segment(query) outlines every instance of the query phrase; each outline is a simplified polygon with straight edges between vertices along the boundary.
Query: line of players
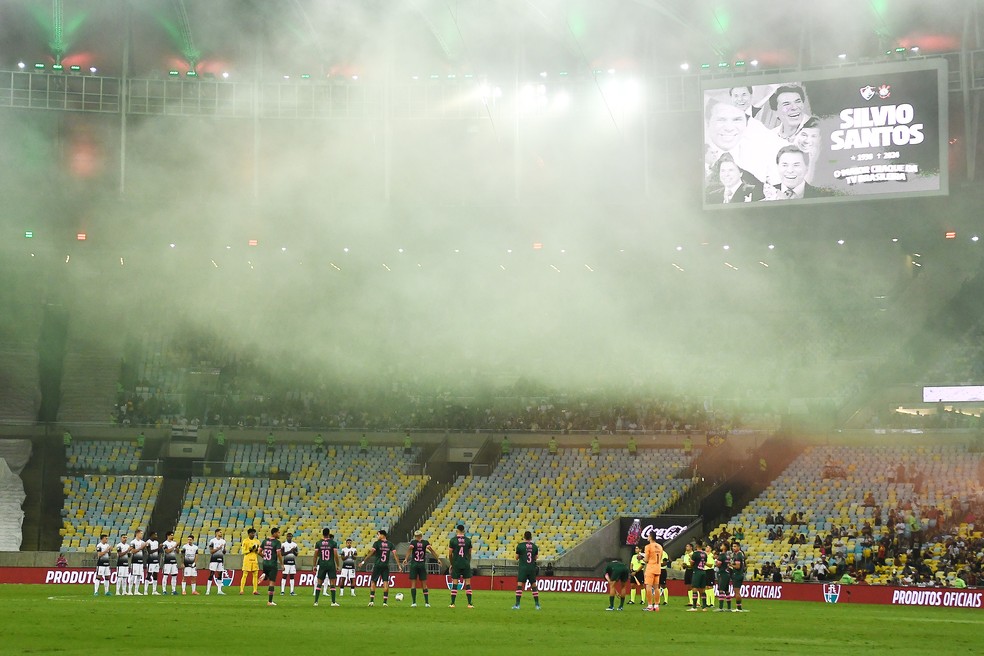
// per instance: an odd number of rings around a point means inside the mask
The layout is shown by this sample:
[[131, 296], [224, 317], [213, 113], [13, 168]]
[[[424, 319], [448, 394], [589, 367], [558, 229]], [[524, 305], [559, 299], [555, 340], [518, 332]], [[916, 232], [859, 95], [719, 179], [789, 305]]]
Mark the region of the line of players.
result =
[[[187, 536], [185, 544], [179, 546], [172, 531], [160, 542], [156, 531], [151, 531], [145, 541], [142, 530], [137, 530], [132, 541], [124, 534], [115, 546], [110, 545], [108, 535], [102, 534], [95, 548], [97, 561], [94, 595], [98, 595], [102, 584], [105, 596], [110, 596], [111, 558], [115, 548], [117, 563], [116, 595], [166, 595], [169, 581], [172, 595], [177, 595], [178, 557], [184, 566], [180, 594], [185, 595], [190, 582], [192, 595], [197, 595], [197, 559], [201, 548], [196, 544], [194, 535]], [[258, 583], [268, 583], [268, 605], [277, 606], [273, 599], [277, 578], [282, 569], [281, 596], [290, 582], [290, 594], [294, 596], [299, 548], [290, 532], [281, 543], [279, 528], [272, 528], [268, 537], [261, 541], [256, 539], [256, 529], [250, 528], [241, 546], [243, 561], [240, 595], [244, 594], [247, 579], [252, 575], [254, 595], [258, 595]], [[390, 565], [394, 558], [400, 571], [408, 567], [412, 600], [411, 607], [416, 607], [418, 588], [422, 591], [425, 607], [430, 607], [426, 565], [428, 552], [440, 562], [441, 558], [418, 529], [402, 562], [385, 530], [379, 529], [376, 540], [362, 559], [361, 566], [374, 557], [370, 583], [369, 607], [374, 606], [377, 587], [383, 587], [382, 606], [388, 605]], [[348, 583], [354, 597], [357, 550], [349, 537], [340, 548], [329, 528], [325, 528], [315, 547], [316, 584], [313, 596], [316, 607], [323, 592], [330, 592], [332, 606], [338, 606], [336, 595], [339, 583], [343, 592]], [[458, 591], [464, 588], [468, 608], [473, 608], [473, 591], [471, 585], [471, 556], [473, 545], [461, 524], [447, 546], [449, 575], [459, 584], [451, 587], [451, 608], [455, 607]], [[523, 589], [529, 583], [536, 609], [540, 609], [539, 593], [536, 584], [538, 548], [527, 530], [522, 541], [516, 548], [518, 575], [514, 608], [519, 610]], [[214, 583], [218, 595], [223, 595], [224, 560], [228, 546], [221, 529], [217, 529], [205, 548], [209, 557], [209, 574], [205, 595], [210, 594]], [[162, 591], [158, 593], [158, 578], [160, 574]]]
[[[722, 543], [718, 552], [714, 552], [713, 547], [698, 540], [695, 547], [692, 543], [686, 545], [683, 561], [685, 573], [684, 582], [689, 586], [687, 612], [712, 610], [715, 598], [719, 604], [714, 612], [745, 612], [742, 606], [741, 589], [746, 571], [747, 558], [738, 540], [732, 541], [730, 545]], [[605, 577], [609, 584], [609, 605], [606, 610], [623, 610], [626, 593], [631, 586], [634, 599], [636, 588], [643, 584], [648, 605], [643, 610], [658, 611], [660, 599], [668, 604], [668, 595], [664, 554], [661, 547], [652, 535], [642, 555], [637, 545], [631, 568], [616, 558], [606, 566]], [[616, 596], [620, 601], [618, 608], [613, 607]], [[644, 570], [637, 563], [644, 563]], [[736, 603], [732, 610], [732, 598]]]

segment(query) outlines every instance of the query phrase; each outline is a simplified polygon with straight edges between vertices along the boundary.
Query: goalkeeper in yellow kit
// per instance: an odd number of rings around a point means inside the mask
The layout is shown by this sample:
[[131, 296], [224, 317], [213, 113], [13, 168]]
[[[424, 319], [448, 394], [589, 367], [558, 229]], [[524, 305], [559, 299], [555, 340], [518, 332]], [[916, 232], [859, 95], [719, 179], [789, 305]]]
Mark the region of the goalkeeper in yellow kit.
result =
[[242, 541], [241, 548], [241, 552], [243, 555], [242, 574], [240, 586], [240, 595], [244, 594], [246, 584], [248, 576], [252, 573], [253, 580], [252, 585], [254, 595], [258, 595], [258, 578], [259, 574], [258, 553], [260, 542], [256, 538], [256, 531], [253, 527], [247, 530], [247, 537]]

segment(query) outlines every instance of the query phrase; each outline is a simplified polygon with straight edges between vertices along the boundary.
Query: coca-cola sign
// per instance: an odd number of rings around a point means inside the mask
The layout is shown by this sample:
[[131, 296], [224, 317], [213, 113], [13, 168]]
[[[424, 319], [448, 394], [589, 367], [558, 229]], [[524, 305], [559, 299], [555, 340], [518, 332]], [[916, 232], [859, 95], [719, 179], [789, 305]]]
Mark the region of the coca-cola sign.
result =
[[621, 517], [620, 526], [623, 543], [630, 546], [647, 543], [651, 534], [655, 537], [656, 541], [663, 544], [681, 535], [692, 523], [698, 519], [696, 516], [670, 515], [663, 515], [656, 517], [634, 518]]

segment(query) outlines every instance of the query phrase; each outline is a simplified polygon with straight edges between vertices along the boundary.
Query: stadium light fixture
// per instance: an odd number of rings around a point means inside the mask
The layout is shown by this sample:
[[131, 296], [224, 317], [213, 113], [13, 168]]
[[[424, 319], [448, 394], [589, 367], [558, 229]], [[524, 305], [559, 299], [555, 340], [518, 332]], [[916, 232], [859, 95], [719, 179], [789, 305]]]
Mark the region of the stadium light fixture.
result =
[[357, 75], [352, 75], [352, 80], [354, 81], [358, 81], [359, 79], [359, 75], [355, 74]]
[[33, 67], [37, 70], [44, 70], [45, 68], [45, 64], [43, 63], [35, 63]]
[[169, 246], [172, 249], [176, 248], [176, 244], [174, 243], [170, 243]]
[[758, 67], [759, 63], [760, 62], [756, 59], [754, 59], [749, 62], [750, 67], [751, 66], [754, 67]]
[[723, 246], [723, 250], [730, 250], [730, 245], [726, 244]]
[[310, 79], [312, 75], [304, 73], [306, 74], [301, 74], [301, 79]]
[[20, 70], [24, 70], [26, 68], [26, 64], [22, 61], [19, 61], [17, 65]]
[[773, 250], [775, 249], [775, 245], [773, 244], [769, 244], [768, 247], [769, 250]]
[[557, 74], [560, 76], [568, 76], [568, 72], [566, 71], [561, 71]]
[[735, 67], [744, 67], [746, 63], [744, 60], [736, 60], [734, 64]]
[[87, 234], [84, 232], [78, 232], [76, 236], [77, 241], [86, 241], [87, 239]]
[[679, 246], [676, 246], [675, 250], [679, 252], [683, 250], [683, 246], [681, 245], [677, 245]]
[[175, 70], [169, 70], [168, 75], [172, 77], [179, 77], [180, 75], [179, 71]]
[[76, 73], [80, 73], [81, 71], [81, 66], [79, 65], [74, 65], [70, 66], [70, 71]]
[[837, 57], [842, 61], [847, 59], [847, 54], [845, 53], [839, 53]]
[[954, 231], [946, 231], [944, 237], [945, 235], [945, 239], [956, 239], [956, 232]]
[[98, 69], [95, 67], [93, 66], [89, 68], [89, 72], [92, 74], [93, 74], [97, 73]]
[[24, 236], [26, 239], [30, 239], [34, 237], [34, 235], [33, 231], [25, 231]]
[[229, 77], [229, 73], [227, 72], [223, 72], [221, 75], [223, 79], [228, 79]]
[[906, 52], [908, 50], [904, 47], [897, 47], [894, 51], [898, 54], [902, 54]]
[[894, 237], [890, 240], [894, 243], [898, 243], [899, 239], [898, 237]]
[[55, 64], [53, 65], [52, 66], [52, 70], [60, 72], [64, 70], [64, 66], [61, 64]]
[[979, 241], [979, 237], [978, 235], [974, 235], [971, 237], [971, 241], [976, 243], [977, 242]]
[[689, 71], [690, 67], [689, 63], [685, 62], [684, 62], [680, 64], [680, 69], [684, 71]]
[[539, 74], [541, 78], [547, 78], [548, 76], [548, 75], [547, 71], [541, 71]]
[[841, 239], [837, 240], [837, 242], [838, 245], [843, 245], [845, 244], [845, 240], [844, 239]]
[[192, 70], [188, 70], [186, 73], [187, 78], [188, 77], [197, 77], [198, 75], [196, 71]]
[[917, 44], [917, 46], [912, 46], [910, 49], [911, 52], [916, 53], [920, 52], [920, 48]]
[[718, 68], [727, 68], [731, 65], [727, 62], [719, 62], [718, 64]]

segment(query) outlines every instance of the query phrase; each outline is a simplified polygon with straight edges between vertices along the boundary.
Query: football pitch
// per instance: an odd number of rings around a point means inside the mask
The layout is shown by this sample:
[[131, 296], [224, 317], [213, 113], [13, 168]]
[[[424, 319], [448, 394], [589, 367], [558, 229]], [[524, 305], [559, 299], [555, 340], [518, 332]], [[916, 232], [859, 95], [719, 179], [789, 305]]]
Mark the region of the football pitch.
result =
[[529, 593], [524, 594], [521, 610], [511, 610], [514, 594], [476, 590], [473, 609], [467, 609], [463, 593], [452, 610], [447, 589], [435, 589], [430, 596], [431, 607], [411, 608], [408, 590], [403, 601], [396, 601], [391, 593], [388, 607], [381, 607], [381, 594], [377, 594], [375, 607], [367, 608], [368, 590], [339, 598], [340, 607], [332, 607], [325, 596], [315, 608], [309, 587], [292, 597], [275, 595], [276, 608], [266, 606], [267, 594], [239, 596], [237, 588], [227, 588], [226, 596], [95, 597], [88, 585], [4, 585], [0, 594], [0, 614], [4, 618], [0, 653], [68, 654], [97, 653], [245, 654], [263, 650], [327, 651], [344, 654], [434, 654], [460, 650], [470, 654], [505, 654], [520, 650], [534, 655], [639, 653], [680, 654], [761, 654], [981, 654], [984, 610], [904, 607], [780, 601], [748, 601], [745, 613], [685, 612], [682, 598], [674, 598], [657, 613], [642, 612], [639, 605], [626, 605], [622, 612], [606, 612], [607, 595], [543, 593], [541, 611], [536, 611]]

